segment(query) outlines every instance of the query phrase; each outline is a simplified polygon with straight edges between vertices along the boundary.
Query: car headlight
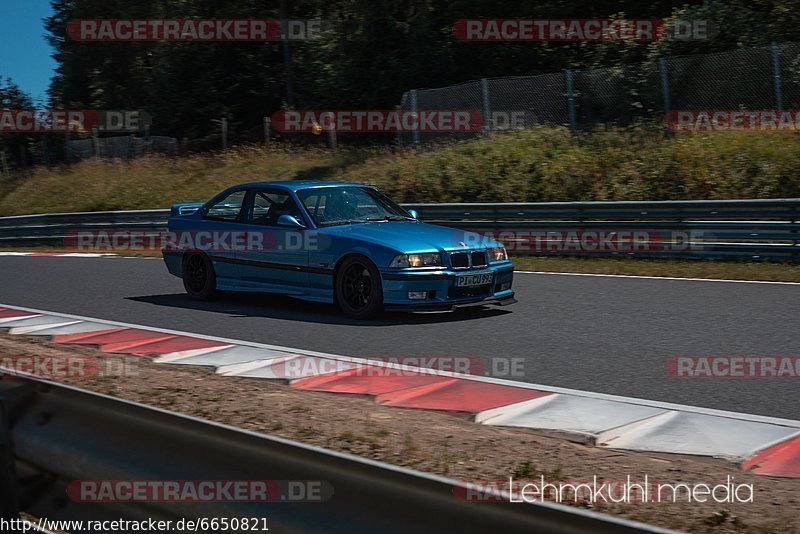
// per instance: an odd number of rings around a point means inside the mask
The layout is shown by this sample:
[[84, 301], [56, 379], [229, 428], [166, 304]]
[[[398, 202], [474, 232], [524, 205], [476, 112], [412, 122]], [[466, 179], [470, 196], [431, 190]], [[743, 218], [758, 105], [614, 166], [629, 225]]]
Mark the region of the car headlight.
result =
[[395, 257], [389, 265], [390, 268], [409, 268], [433, 266], [439, 266], [442, 264], [440, 254], [403, 254]]
[[490, 254], [492, 261], [504, 261], [508, 259], [508, 256], [505, 247], [498, 247], [490, 249]]

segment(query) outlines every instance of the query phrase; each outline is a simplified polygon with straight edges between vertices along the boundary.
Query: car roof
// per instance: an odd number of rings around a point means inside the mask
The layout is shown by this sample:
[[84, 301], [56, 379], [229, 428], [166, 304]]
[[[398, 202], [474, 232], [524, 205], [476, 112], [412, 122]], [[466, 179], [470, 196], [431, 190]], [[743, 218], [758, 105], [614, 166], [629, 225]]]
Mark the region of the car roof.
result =
[[256, 182], [241, 184], [234, 187], [239, 188], [275, 187], [277, 187], [294, 191], [323, 187], [344, 186], [353, 186], [372, 187], [366, 184], [337, 181], [303, 180], [289, 180], [285, 181]]

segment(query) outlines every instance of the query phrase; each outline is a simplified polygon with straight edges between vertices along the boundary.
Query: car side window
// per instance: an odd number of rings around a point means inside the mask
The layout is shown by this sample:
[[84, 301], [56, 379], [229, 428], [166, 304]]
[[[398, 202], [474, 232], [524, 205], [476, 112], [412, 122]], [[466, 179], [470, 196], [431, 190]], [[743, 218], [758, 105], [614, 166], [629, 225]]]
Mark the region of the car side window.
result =
[[288, 214], [302, 220], [298, 206], [289, 194], [283, 192], [258, 190], [254, 194], [251, 213], [247, 219], [248, 224], [267, 226], [277, 226], [278, 219], [281, 215]]
[[241, 190], [232, 193], [226, 197], [205, 208], [203, 214], [204, 218], [223, 221], [235, 222], [238, 220], [247, 191]]

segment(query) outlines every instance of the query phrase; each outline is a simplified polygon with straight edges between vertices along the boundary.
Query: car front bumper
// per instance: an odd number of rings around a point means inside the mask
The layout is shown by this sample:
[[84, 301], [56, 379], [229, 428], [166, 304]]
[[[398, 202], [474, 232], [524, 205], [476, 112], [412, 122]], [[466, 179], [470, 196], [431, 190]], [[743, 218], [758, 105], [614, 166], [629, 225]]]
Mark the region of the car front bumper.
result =
[[[513, 266], [508, 261], [481, 269], [460, 270], [442, 269], [413, 271], [412, 269], [387, 271], [382, 272], [384, 308], [390, 310], [427, 311], [448, 310], [471, 305], [504, 305], [516, 303], [512, 289], [513, 275]], [[465, 287], [456, 287], [456, 279], [458, 275], [492, 273], [492, 282], [483, 286]], [[426, 299], [409, 299], [409, 292], [420, 292], [424, 291], [428, 294]]]

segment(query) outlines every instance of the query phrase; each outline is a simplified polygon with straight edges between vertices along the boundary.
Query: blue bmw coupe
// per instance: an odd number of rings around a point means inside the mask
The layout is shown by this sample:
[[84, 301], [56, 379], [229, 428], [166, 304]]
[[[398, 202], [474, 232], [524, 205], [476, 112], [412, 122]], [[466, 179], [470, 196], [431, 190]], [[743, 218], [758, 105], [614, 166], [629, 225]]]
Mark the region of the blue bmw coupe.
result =
[[163, 254], [169, 273], [183, 279], [185, 290], [193, 299], [210, 300], [218, 291], [264, 292], [287, 295], [305, 300], [337, 304], [347, 316], [360, 319], [371, 317], [383, 310], [451, 310], [460, 306], [489, 304], [506, 305], [516, 302], [512, 288], [513, 267], [502, 244], [477, 234], [420, 222], [414, 210], [407, 211], [371, 186], [350, 183], [315, 181], [289, 181], [242, 184], [227, 189], [204, 204], [173, 204]]

